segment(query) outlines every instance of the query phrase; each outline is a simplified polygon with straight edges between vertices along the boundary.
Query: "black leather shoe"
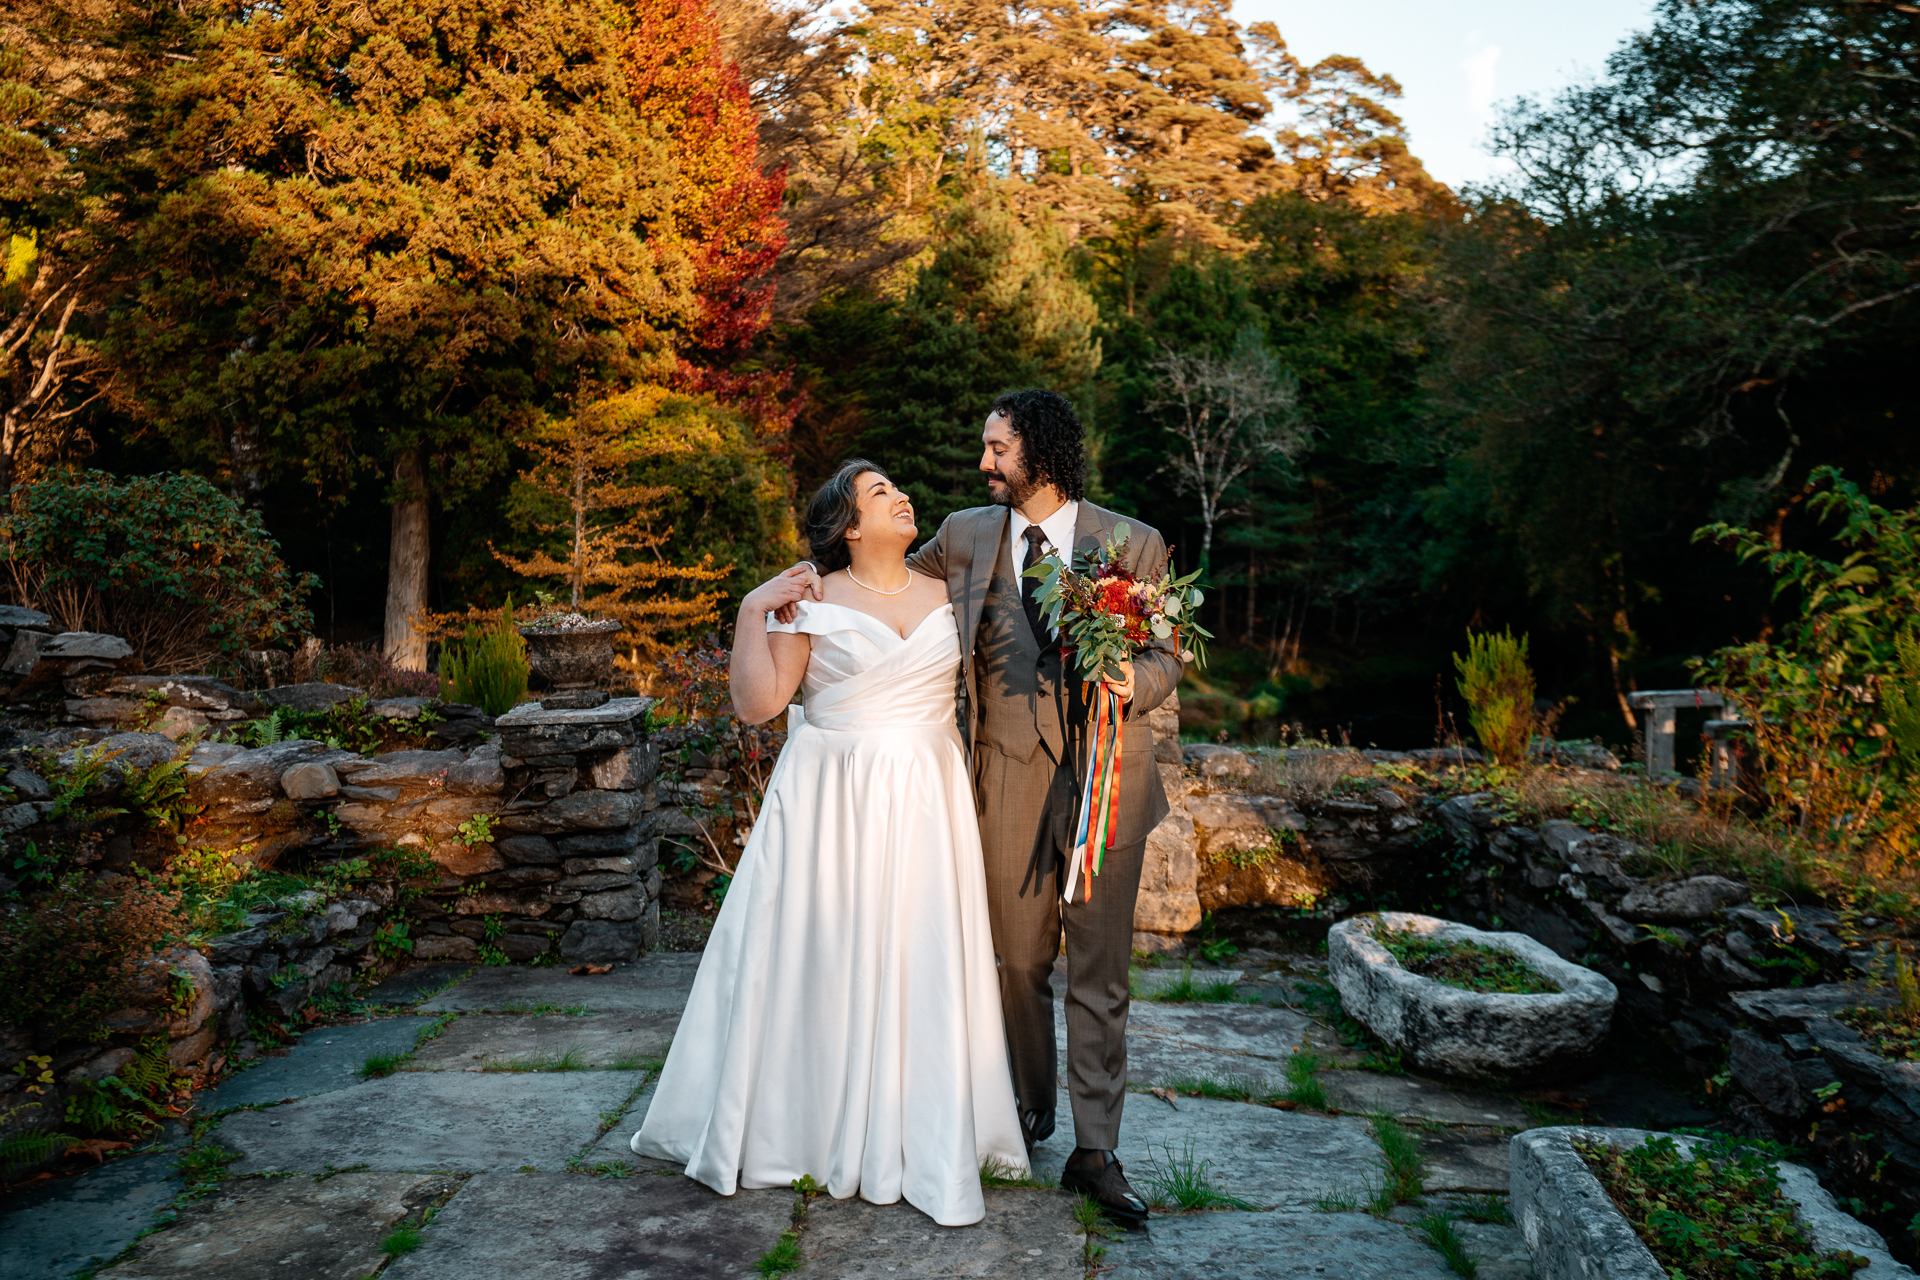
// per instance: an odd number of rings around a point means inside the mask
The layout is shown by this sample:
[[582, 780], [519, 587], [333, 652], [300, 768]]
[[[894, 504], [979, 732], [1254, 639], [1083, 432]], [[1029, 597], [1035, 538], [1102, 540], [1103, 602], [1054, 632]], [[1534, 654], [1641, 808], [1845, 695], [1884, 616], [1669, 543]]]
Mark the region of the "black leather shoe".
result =
[[1055, 1119], [1051, 1114], [1044, 1116], [1037, 1112], [1026, 1112], [1019, 1117], [1027, 1153], [1031, 1157], [1033, 1149], [1037, 1144], [1044, 1141], [1052, 1135], [1055, 1129]]
[[1108, 1218], [1128, 1228], [1144, 1225], [1149, 1217], [1148, 1205], [1131, 1188], [1124, 1176], [1122, 1165], [1111, 1151], [1077, 1148], [1068, 1161], [1061, 1177], [1063, 1189], [1091, 1197]]

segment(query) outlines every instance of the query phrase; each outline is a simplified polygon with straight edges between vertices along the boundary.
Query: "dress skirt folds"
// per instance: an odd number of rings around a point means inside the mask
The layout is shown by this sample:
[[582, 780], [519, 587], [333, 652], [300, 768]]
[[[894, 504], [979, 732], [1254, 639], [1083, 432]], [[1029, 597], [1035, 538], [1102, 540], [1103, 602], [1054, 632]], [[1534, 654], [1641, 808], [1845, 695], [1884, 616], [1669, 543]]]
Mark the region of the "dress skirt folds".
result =
[[683, 1162], [688, 1175], [717, 1190], [780, 1187], [809, 1174], [835, 1195], [889, 1204], [903, 1197], [942, 1225], [966, 1225], [984, 1217], [979, 1168], [990, 1157], [1012, 1171], [1028, 1167], [1011, 1089], [973, 793], [954, 717], [959, 644], [952, 607], [937, 608], [906, 640], [873, 616], [844, 606], [802, 601], [795, 624], [769, 627], [810, 636], [804, 724], [789, 735], [717, 920], [645, 1121], [630, 1143], [635, 1153]]

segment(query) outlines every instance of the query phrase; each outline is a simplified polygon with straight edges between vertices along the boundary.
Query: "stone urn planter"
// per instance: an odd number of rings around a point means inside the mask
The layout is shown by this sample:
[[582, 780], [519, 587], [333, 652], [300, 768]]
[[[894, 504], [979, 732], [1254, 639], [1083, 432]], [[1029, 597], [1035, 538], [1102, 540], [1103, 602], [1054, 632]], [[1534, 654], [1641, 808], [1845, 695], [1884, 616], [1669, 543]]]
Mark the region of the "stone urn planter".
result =
[[615, 652], [612, 637], [622, 630], [622, 624], [611, 619], [570, 625], [524, 626], [517, 629], [527, 644], [531, 684], [540, 694], [541, 705], [548, 710], [592, 708], [607, 702], [610, 696], [605, 687], [610, 681], [614, 666]]
[[[1643, 1130], [1568, 1126], [1534, 1129], [1517, 1134], [1510, 1143], [1511, 1208], [1538, 1280], [1666, 1280], [1667, 1274], [1572, 1145], [1576, 1143], [1636, 1147], [1655, 1135]], [[1819, 1251], [1851, 1252], [1869, 1260], [1869, 1267], [1855, 1272], [1853, 1280], [1889, 1280], [1915, 1273], [1892, 1258], [1881, 1238], [1870, 1228], [1843, 1212], [1810, 1169], [1782, 1162], [1775, 1165], [1783, 1196], [1794, 1202], [1794, 1215]], [[1698, 1140], [1668, 1134], [1684, 1149], [1691, 1150]]]
[[[1412, 1064], [1430, 1070], [1462, 1076], [1510, 1076], [1577, 1059], [1598, 1049], [1608, 1033], [1617, 991], [1604, 976], [1567, 961], [1526, 935], [1510, 932], [1489, 932], [1432, 917], [1407, 913], [1384, 912], [1337, 923], [1328, 934], [1330, 975], [1345, 1010], [1385, 1042], [1400, 1049]], [[1542, 994], [1489, 993], [1464, 989], [1407, 971], [1371, 933], [1375, 922], [1440, 941], [1470, 942], [1512, 953], [1560, 989]]]

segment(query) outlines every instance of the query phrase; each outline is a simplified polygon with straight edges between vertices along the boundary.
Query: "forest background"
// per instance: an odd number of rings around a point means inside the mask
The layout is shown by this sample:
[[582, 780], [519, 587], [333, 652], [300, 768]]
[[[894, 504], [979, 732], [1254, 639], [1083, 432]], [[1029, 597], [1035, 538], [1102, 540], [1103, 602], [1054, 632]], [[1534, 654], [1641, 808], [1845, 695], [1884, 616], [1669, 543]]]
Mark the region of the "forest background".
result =
[[331, 642], [379, 641], [402, 666], [428, 659], [415, 619], [563, 588], [573, 543], [568, 457], [605, 581], [648, 584], [656, 649], [688, 642], [756, 580], [800, 554], [792, 507], [846, 455], [874, 457], [913, 494], [928, 534], [947, 513], [985, 500], [974, 465], [988, 401], [1006, 387], [1049, 385], [1074, 398], [1091, 430], [1091, 496], [1162, 528], [1184, 570], [1206, 562], [1216, 663], [1186, 691], [1201, 723], [1270, 729], [1286, 721], [1391, 747], [1430, 743], [1452, 699], [1439, 679], [1467, 627], [1530, 631], [1542, 694], [1568, 704], [1561, 732], [1628, 739], [1627, 690], [1691, 684], [1685, 660], [1775, 626], [1766, 574], [1693, 531], [1716, 520], [1754, 527], [1773, 548], [1828, 545], [1807, 504], [1811, 471], [1835, 465], [1883, 506], [1914, 503], [1920, 171], [1920, 7], [1892, 1], [1665, 0], [1594, 82], [1507, 109], [1492, 138], [1517, 175], [1492, 188], [1451, 191], [1426, 175], [1393, 111], [1392, 77], [1345, 56], [1303, 66], [1271, 25], [1240, 27], [1223, 4], [873, 0], [844, 8], [750, 0], [294, 0], [254, 8], [131, 0], [12, 0], [0, 19], [0, 486], [79, 466], [125, 475], [192, 470], [260, 513], [293, 570], [316, 573], [315, 630]]

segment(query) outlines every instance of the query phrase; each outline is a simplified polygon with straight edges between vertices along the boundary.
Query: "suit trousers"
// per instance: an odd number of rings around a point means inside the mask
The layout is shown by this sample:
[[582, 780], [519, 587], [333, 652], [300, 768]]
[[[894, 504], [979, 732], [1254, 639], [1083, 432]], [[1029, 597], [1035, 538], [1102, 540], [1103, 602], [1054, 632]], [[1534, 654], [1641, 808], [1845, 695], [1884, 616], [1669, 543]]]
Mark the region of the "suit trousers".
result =
[[1037, 748], [1030, 763], [1012, 759], [988, 744], [974, 747], [989, 909], [1017, 1104], [1021, 1114], [1038, 1113], [1037, 1132], [1049, 1131], [1056, 1109], [1058, 1077], [1052, 979], [1064, 929], [1067, 975], [1065, 1002], [1068, 1084], [1077, 1147], [1112, 1150], [1117, 1146], [1127, 1079], [1126, 1037], [1133, 918], [1146, 841], [1107, 850], [1089, 900], [1065, 904], [1060, 897], [1081, 779], [1070, 766], [1059, 766]]

